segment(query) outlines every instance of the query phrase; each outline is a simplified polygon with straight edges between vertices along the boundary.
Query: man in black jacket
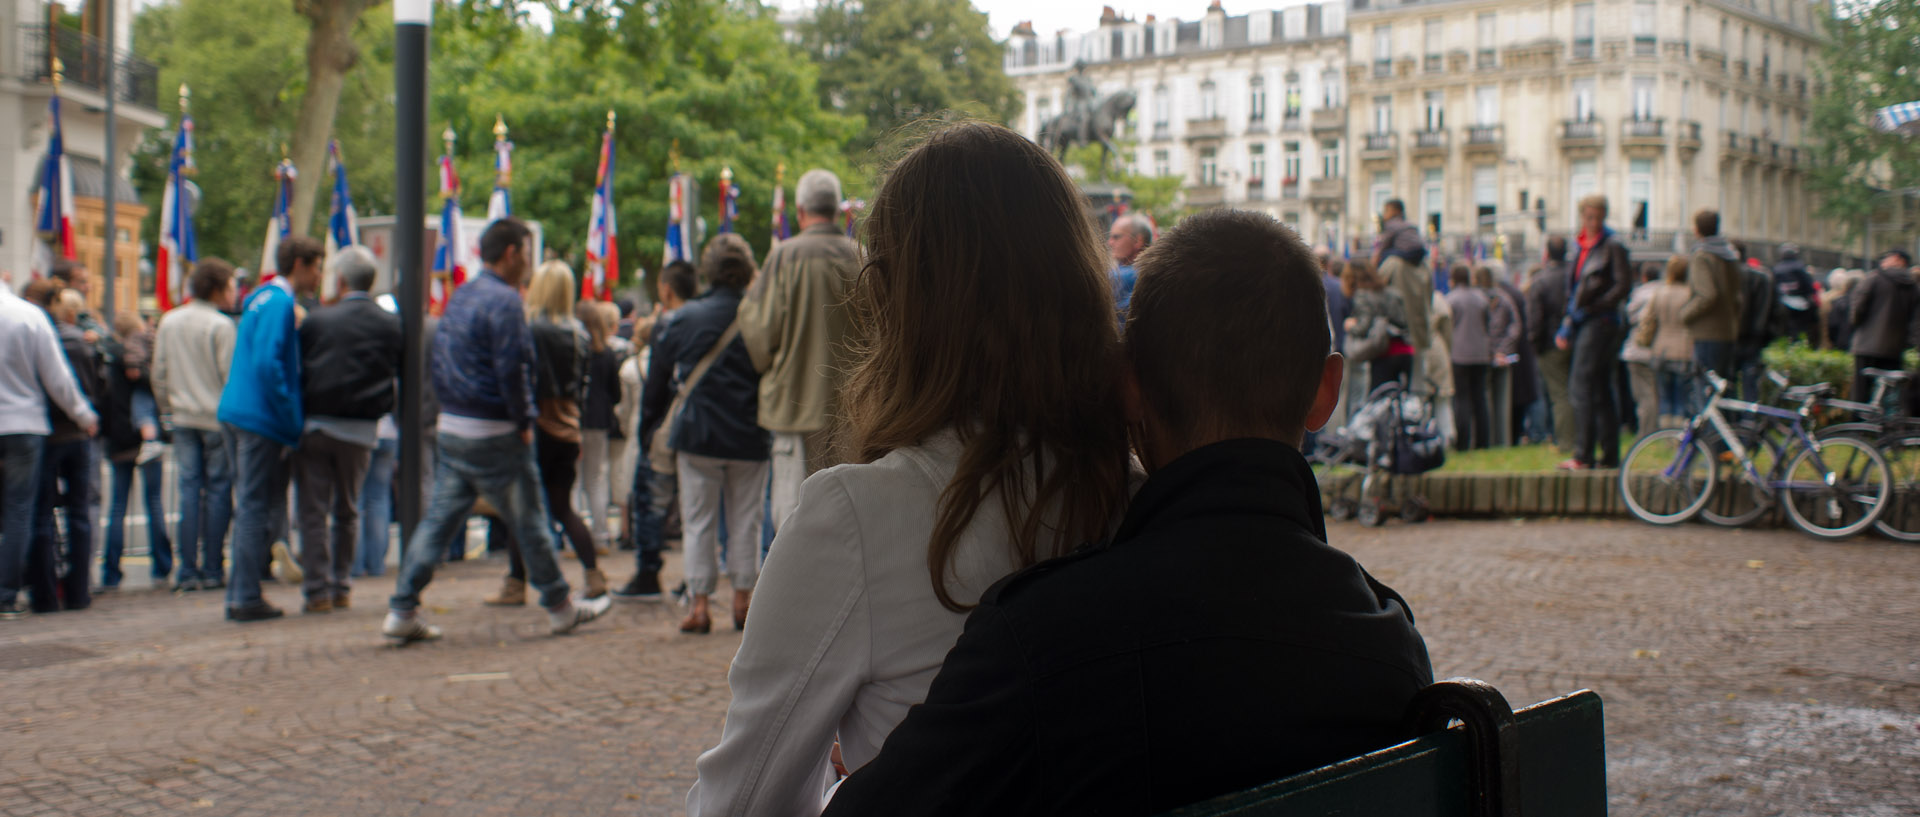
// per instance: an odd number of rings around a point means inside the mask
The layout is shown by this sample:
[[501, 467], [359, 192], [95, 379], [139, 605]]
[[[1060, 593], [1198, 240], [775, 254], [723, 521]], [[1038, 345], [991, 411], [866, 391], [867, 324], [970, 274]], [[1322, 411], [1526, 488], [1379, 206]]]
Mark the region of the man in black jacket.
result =
[[1397, 726], [1411, 697], [1433, 679], [1428, 657], [1404, 600], [1369, 576], [1351, 557], [1327, 544], [1314, 476], [1296, 448], [1305, 432], [1327, 419], [1338, 397], [1343, 359], [1333, 353], [1313, 258], [1294, 234], [1264, 214], [1221, 210], [1190, 216], [1143, 255], [1126, 331], [1129, 415], [1139, 430], [1135, 448], [1150, 473], [1111, 543], [1037, 565], [999, 582], [985, 594], [921, 705], [890, 735], [878, 757], [844, 781], [825, 815], [1155, 814], [1390, 745], [1406, 737]]
[[1573, 457], [1558, 466], [1564, 470], [1618, 467], [1620, 460], [1620, 421], [1615, 393], [1616, 373], [1623, 337], [1624, 317], [1622, 309], [1634, 282], [1628, 251], [1615, 232], [1605, 225], [1609, 203], [1603, 195], [1592, 195], [1581, 200], [1578, 205], [1582, 226], [1575, 238], [1577, 254], [1569, 270], [1570, 295], [1566, 313], [1555, 339], [1556, 347], [1573, 352], [1568, 395], [1573, 406], [1575, 439]]
[[314, 310], [299, 327], [304, 425], [301, 443], [292, 458], [306, 613], [323, 613], [348, 607], [350, 574], [360, 529], [359, 495], [378, 439], [377, 420], [395, 407], [396, 377], [402, 356], [402, 332], [399, 317], [380, 308], [368, 294], [377, 275], [373, 256], [362, 247], [349, 247], [334, 257], [332, 273], [340, 276], [344, 295], [338, 303]]
[[1547, 239], [1545, 259], [1527, 288], [1527, 336], [1537, 354], [1539, 372], [1550, 407], [1553, 441], [1564, 454], [1573, 453], [1574, 421], [1568, 386], [1571, 374], [1571, 350], [1556, 347], [1554, 337], [1563, 320], [1569, 295], [1567, 263], [1567, 242], [1565, 237], [1556, 235]]

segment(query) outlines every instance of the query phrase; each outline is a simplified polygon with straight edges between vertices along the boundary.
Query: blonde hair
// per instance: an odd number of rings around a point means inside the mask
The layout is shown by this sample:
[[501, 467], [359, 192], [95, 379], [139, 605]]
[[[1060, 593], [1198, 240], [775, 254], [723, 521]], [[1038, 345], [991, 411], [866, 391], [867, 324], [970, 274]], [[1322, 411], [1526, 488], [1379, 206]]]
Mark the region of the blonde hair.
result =
[[574, 311], [575, 316], [584, 326], [589, 334], [591, 351], [598, 353], [606, 350], [618, 323], [619, 308], [611, 303], [589, 300], [578, 302]]
[[123, 339], [136, 335], [145, 330], [145, 323], [141, 316], [131, 311], [118, 312], [113, 321], [113, 326], [115, 334]]
[[1609, 212], [1609, 203], [1607, 197], [1601, 194], [1593, 194], [1580, 199], [1575, 212], [1583, 212], [1590, 208], [1597, 209], [1601, 212], [1603, 219]]
[[64, 289], [59, 291], [52, 302], [52, 307], [49, 311], [60, 323], [73, 323], [77, 321], [79, 315], [85, 311], [86, 306], [84, 297], [77, 289]]
[[526, 315], [530, 321], [543, 319], [555, 322], [563, 322], [572, 316], [575, 297], [573, 289], [575, 282], [572, 270], [565, 262], [554, 260], [542, 263], [535, 271], [528, 284], [525, 300]]

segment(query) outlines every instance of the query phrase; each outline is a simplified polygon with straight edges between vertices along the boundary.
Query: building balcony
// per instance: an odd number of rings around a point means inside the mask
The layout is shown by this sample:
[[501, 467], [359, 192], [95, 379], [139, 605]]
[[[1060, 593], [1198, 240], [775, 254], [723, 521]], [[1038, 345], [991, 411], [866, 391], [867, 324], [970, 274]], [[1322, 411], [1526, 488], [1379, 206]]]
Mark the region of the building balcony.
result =
[[1292, 111], [1284, 114], [1281, 120], [1281, 131], [1296, 132], [1302, 130], [1303, 124], [1303, 118], [1299, 111]]
[[1803, 152], [1800, 148], [1788, 146], [1781, 149], [1781, 161], [1784, 166], [1791, 168], [1796, 168], [1800, 166], [1803, 158]]
[[1246, 200], [1251, 201], [1262, 201], [1266, 199], [1266, 194], [1264, 180], [1255, 178], [1257, 179], [1249, 179], [1246, 184]]
[[1347, 110], [1345, 106], [1319, 108], [1310, 113], [1310, 127], [1315, 133], [1334, 132], [1344, 132], [1347, 127]]
[[1171, 132], [1170, 125], [1165, 122], [1154, 123], [1151, 139], [1156, 142], [1162, 142], [1171, 141]]
[[1346, 180], [1341, 177], [1311, 179], [1308, 185], [1308, 197], [1312, 203], [1321, 205], [1328, 204], [1338, 205], [1344, 203], [1346, 195]]
[[1647, 36], [1636, 36], [1633, 40], [1632, 52], [1634, 56], [1658, 56], [1658, 42], [1656, 38]]
[[1216, 139], [1223, 139], [1226, 135], [1226, 122], [1224, 118], [1216, 116], [1211, 118], [1197, 119], [1187, 120], [1186, 135], [1187, 140]]
[[1747, 60], [1736, 60], [1731, 63], [1731, 72], [1737, 79], [1744, 80], [1748, 79], [1749, 75], [1749, 64]]
[[1629, 118], [1622, 121], [1622, 130], [1621, 143], [1624, 148], [1652, 148], [1657, 149], [1666, 147], [1666, 139], [1664, 129], [1664, 120], [1656, 118]]
[[1590, 60], [1595, 58], [1596, 54], [1594, 39], [1575, 39], [1572, 44], [1571, 59], [1578, 60]]
[[1390, 160], [1394, 158], [1397, 148], [1396, 134], [1389, 132], [1384, 133], [1369, 133], [1364, 135], [1359, 157], [1364, 161]]
[[1597, 120], [1587, 119], [1563, 120], [1559, 141], [1563, 151], [1574, 152], [1591, 152], [1595, 154], [1604, 146], [1605, 139], [1603, 124]]
[[1269, 120], [1263, 115], [1249, 119], [1243, 132], [1247, 134], [1265, 134], [1270, 132], [1271, 124]]
[[1210, 185], [1195, 185], [1185, 188], [1186, 205], [1195, 208], [1221, 207], [1225, 202], [1225, 188], [1217, 184]]
[[76, 30], [60, 28], [50, 32], [47, 25], [20, 25], [19, 63], [11, 73], [30, 83], [51, 83], [53, 58], [61, 62], [63, 83], [103, 93], [111, 70], [115, 79], [115, 94], [119, 101], [157, 111], [159, 68], [126, 52], [113, 49], [110, 44]]
[[1477, 49], [1475, 60], [1475, 66], [1477, 70], [1496, 70], [1499, 65], [1496, 49], [1488, 48]]
[[1683, 158], [1690, 158], [1702, 147], [1701, 130], [1700, 122], [1695, 121], [1680, 121], [1678, 125], [1678, 146]]
[[1374, 78], [1379, 79], [1390, 78], [1393, 74], [1393, 64], [1391, 59], [1375, 59], [1372, 64], [1372, 69], [1371, 73]]
[[1753, 160], [1758, 158], [1752, 147], [1756, 141], [1743, 136], [1732, 130], [1723, 131], [1722, 148], [1722, 154], [1724, 158]]
[[1469, 126], [1466, 131], [1466, 151], [1471, 154], [1500, 154], [1504, 147], [1504, 126], [1500, 124]]
[[1414, 131], [1412, 152], [1415, 157], [1430, 157], [1445, 156], [1448, 146], [1448, 132], [1443, 129]]

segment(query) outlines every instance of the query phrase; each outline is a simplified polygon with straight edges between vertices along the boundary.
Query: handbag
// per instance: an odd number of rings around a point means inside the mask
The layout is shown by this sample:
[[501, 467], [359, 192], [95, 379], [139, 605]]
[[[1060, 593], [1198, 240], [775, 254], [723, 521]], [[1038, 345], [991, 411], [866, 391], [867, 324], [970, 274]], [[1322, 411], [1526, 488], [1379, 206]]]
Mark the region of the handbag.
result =
[[705, 354], [698, 361], [679, 390], [659, 427], [654, 432], [648, 452], [649, 464], [655, 474], [676, 474], [675, 452], [668, 443], [671, 429], [684, 407], [686, 400], [720, 355], [741, 332], [737, 318]]

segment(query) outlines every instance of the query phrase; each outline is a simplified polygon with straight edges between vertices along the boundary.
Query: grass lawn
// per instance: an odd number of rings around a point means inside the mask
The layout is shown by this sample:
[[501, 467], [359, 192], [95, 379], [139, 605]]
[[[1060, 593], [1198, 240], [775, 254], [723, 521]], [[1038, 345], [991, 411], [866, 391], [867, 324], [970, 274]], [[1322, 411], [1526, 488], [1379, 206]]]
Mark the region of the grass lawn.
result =
[[[1447, 460], [1437, 473], [1512, 473], [1550, 471], [1567, 457], [1551, 444], [1552, 443], [1468, 451], [1450, 451]], [[1623, 457], [1637, 439], [1636, 435], [1622, 434], [1621, 451]]]

